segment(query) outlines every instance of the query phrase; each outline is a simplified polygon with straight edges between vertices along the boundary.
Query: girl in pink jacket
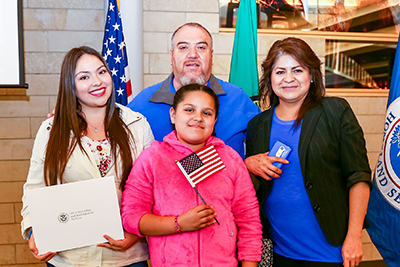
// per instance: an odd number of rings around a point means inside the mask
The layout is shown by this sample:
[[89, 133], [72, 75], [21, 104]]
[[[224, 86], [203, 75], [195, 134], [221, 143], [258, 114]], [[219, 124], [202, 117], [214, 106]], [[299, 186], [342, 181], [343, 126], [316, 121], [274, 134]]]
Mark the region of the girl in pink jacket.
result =
[[[217, 119], [219, 102], [214, 92], [207, 86], [194, 84], [184, 86], [177, 91], [170, 113], [171, 120], [176, 129], [165, 137], [163, 142], [155, 142], [138, 157], [127, 180], [122, 199], [122, 219], [125, 230], [140, 236], [148, 236], [149, 249], [152, 266], [237, 266], [240, 260], [243, 266], [256, 266], [261, 257], [261, 243], [262, 235], [258, 204], [250, 177], [241, 157], [221, 140], [213, 136], [214, 126]], [[205, 205], [175, 162], [210, 144], [213, 145], [226, 168], [218, 171], [196, 185], [198, 192], [209, 205]]]

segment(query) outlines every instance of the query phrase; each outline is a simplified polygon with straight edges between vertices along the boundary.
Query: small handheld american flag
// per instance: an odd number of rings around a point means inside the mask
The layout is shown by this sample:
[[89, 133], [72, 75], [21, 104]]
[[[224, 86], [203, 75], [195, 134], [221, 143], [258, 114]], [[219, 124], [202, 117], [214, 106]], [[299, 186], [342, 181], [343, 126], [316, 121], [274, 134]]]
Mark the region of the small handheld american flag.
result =
[[[205, 179], [218, 172], [226, 168], [225, 166], [213, 145], [209, 144], [201, 149], [196, 151], [180, 160], [181, 161], [176, 161], [176, 163], [188, 181], [194, 189], [203, 202], [203, 203], [207, 205], [205, 201], [196, 189], [196, 185]], [[216, 222], [219, 224], [218, 220], [215, 218]]]
[[215, 173], [226, 168], [213, 145], [210, 144], [176, 162], [179, 167], [193, 188], [197, 184], [210, 176]]

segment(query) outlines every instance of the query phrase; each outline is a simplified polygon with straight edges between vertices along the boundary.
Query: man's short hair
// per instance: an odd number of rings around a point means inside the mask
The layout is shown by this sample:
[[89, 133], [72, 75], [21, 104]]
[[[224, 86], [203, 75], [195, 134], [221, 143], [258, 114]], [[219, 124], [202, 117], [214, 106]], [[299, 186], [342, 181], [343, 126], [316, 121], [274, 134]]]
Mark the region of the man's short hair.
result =
[[200, 28], [207, 32], [208, 36], [209, 35], [211, 42], [211, 50], [213, 47], [213, 39], [211, 34], [205, 27], [200, 24], [196, 22], [187, 22], [176, 29], [173, 33], [171, 39], [171, 49], [174, 49], [174, 38], [177, 32], [182, 28], [186, 26], [198, 28]]

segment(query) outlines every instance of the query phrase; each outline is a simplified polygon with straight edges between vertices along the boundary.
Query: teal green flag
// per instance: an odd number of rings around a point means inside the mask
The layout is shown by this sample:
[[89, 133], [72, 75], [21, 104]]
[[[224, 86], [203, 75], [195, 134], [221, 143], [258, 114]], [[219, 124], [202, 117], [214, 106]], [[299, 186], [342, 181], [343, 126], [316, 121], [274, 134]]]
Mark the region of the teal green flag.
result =
[[233, 49], [232, 54], [229, 82], [242, 88], [247, 94], [250, 97], [258, 95], [258, 80], [257, 57], [257, 21], [256, 0], [241, 0], [239, 5]]

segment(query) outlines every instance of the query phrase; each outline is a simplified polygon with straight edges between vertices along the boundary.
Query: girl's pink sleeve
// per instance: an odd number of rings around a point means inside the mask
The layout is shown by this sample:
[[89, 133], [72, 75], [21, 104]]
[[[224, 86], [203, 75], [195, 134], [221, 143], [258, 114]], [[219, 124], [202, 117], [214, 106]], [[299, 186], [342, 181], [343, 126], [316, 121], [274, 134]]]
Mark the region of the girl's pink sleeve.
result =
[[143, 215], [148, 213], [152, 213], [153, 203], [154, 205], [153, 194], [153, 179], [152, 165], [149, 158], [151, 148], [144, 150], [135, 162], [127, 180], [122, 196], [121, 209], [123, 226], [126, 231], [140, 236], [144, 236], [140, 233], [139, 223]]
[[259, 205], [251, 179], [247, 169], [243, 161], [240, 156], [235, 154], [232, 158], [237, 167], [235, 176], [236, 178], [234, 190], [234, 198], [232, 202], [232, 210], [235, 218], [235, 222], [238, 228], [238, 240], [237, 244], [238, 250], [238, 260], [241, 261], [245, 260], [248, 261], [260, 261], [262, 252], [262, 228], [259, 211]]

